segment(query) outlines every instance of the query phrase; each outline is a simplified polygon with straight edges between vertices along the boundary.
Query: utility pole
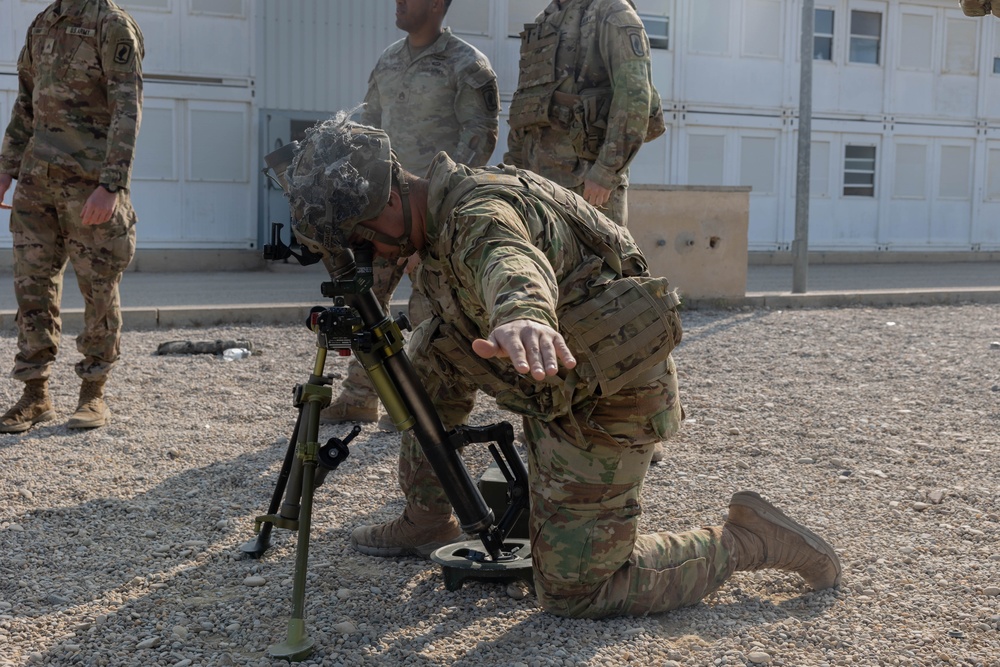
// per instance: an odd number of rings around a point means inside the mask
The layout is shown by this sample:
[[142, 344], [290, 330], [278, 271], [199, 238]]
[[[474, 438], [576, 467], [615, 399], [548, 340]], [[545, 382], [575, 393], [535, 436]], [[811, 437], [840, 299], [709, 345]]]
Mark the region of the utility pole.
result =
[[808, 262], [808, 236], [810, 192], [811, 128], [812, 106], [812, 81], [815, 21], [815, 0], [803, 0], [800, 52], [799, 119], [798, 136], [795, 223], [794, 237], [792, 250], [794, 260], [792, 293], [803, 293], [807, 292]]

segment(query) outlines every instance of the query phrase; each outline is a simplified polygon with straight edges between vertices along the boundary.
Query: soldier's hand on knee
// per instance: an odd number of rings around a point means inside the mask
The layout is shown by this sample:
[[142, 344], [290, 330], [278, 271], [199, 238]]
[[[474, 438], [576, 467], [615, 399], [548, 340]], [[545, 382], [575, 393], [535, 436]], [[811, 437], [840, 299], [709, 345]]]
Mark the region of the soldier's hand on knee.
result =
[[82, 223], [85, 225], [95, 225], [107, 222], [111, 218], [117, 199], [117, 193], [112, 193], [100, 186], [99, 185], [88, 198], [81, 213]]
[[560, 333], [548, 325], [525, 319], [510, 322], [496, 327], [490, 334], [488, 339], [476, 339], [473, 343], [473, 351], [482, 358], [508, 357], [518, 373], [531, 375], [535, 380], [541, 380], [558, 372], [560, 361], [567, 370], [575, 367], [576, 361], [568, 346]]

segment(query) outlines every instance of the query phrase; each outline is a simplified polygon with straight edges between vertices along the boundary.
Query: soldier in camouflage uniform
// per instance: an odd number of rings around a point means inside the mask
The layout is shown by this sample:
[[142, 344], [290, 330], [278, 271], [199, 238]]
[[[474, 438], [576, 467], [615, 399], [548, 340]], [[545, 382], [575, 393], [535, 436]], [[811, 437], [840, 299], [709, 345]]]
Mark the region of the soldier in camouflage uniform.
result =
[[995, 16], [1000, 17], [1000, 2], [992, 2], [989, 0], [960, 0], [960, 5], [964, 13], [968, 16], [973, 16], [977, 17], [987, 15], [991, 13]]
[[575, 192], [619, 224], [627, 225], [628, 167], [643, 142], [654, 139], [664, 132], [661, 100], [652, 83], [649, 41], [631, 0], [554, 0], [522, 33], [518, 86], [510, 105], [508, 147], [503, 162], [533, 171]]
[[134, 253], [136, 216], [127, 193], [141, 114], [143, 38], [138, 26], [128, 14], [109, 0], [56, 0], [33, 20], [18, 61], [19, 90], [0, 153], [0, 200], [16, 178], [10, 223], [14, 249], [15, 292], [18, 303], [18, 347], [12, 377], [25, 383], [23, 398], [1, 418], [0, 432], [19, 432], [56, 417], [46, 384], [61, 340], [60, 299], [67, 258], [72, 262], [85, 303], [84, 329], [75, 341], [83, 359], [74, 367], [82, 382], [78, 407], [67, 424], [72, 429], [104, 426], [111, 414], [103, 398], [105, 381], [120, 352], [121, 317], [118, 284]]
[[[444, 151], [459, 163], [475, 166], [484, 166], [494, 151], [498, 136], [499, 97], [496, 76], [486, 56], [471, 45], [455, 36], [441, 25], [452, 0], [396, 0], [397, 26], [409, 35], [385, 49], [371, 75], [361, 117], [361, 123], [383, 129], [390, 136], [398, 160], [409, 172], [424, 175], [437, 152]], [[352, 358], [340, 395], [320, 415], [324, 424], [351, 421], [375, 422], [378, 417], [378, 398], [361, 365]], [[374, 264], [375, 292], [385, 306], [402, 277], [404, 268], [380, 259]], [[409, 319], [416, 325], [429, 315], [429, 306], [418, 290], [412, 290], [408, 307]], [[414, 284], [419, 283], [421, 270], [414, 260], [408, 269]], [[391, 421], [386, 420], [383, 427], [391, 428]]]
[[[693, 604], [725, 582], [734, 571], [774, 568], [796, 571], [816, 590], [837, 585], [842, 571], [836, 553], [821, 538], [796, 523], [751, 491], [734, 494], [725, 524], [683, 533], [638, 534], [641, 488], [654, 443], [677, 430], [680, 419], [676, 372], [669, 353], [681, 337], [675, 299], [663, 279], [649, 277], [643, 256], [630, 235], [575, 194], [533, 174], [506, 166], [479, 170], [459, 165], [439, 153], [424, 180], [397, 167], [384, 132], [345, 121], [345, 113], [312, 130], [286, 173], [297, 238], [313, 251], [336, 255], [344, 246], [370, 241], [378, 253], [391, 261], [417, 248], [426, 270], [421, 288], [432, 304], [434, 316], [415, 329], [407, 351], [446, 429], [465, 422], [478, 389], [495, 396], [498, 404], [523, 416], [528, 458], [530, 497], [530, 535], [535, 587], [541, 606], [552, 613], [574, 617], [647, 614]], [[376, 556], [427, 555], [434, 549], [462, 537], [442, 487], [410, 431], [402, 439], [398, 477], [407, 502], [402, 516], [386, 524], [358, 527], [350, 539], [357, 550]]]

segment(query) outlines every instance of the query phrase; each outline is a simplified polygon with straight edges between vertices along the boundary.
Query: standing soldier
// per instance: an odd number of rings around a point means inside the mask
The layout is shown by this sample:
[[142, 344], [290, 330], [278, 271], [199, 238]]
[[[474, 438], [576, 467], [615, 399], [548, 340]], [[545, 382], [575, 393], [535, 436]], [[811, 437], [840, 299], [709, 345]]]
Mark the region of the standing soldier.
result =
[[[420, 175], [425, 174], [434, 156], [441, 151], [448, 153], [456, 162], [476, 167], [485, 165], [494, 151], [498, 136], [499, 97], [496, 76], [486, 56], [441, 26], [452, 0], [396, 0], [396, 26], [409, 34], [385, 49], [371, 75], [361, 119], [364, 124], [383, 129], [389, 136], [399, 161], [407, 170]], [[335, 424], [347, 421], [375, 422], [378, 418], [379, 399], [360, 364], [352, 357], [340, 396], [320, 414], [323, 423]], [[374, 264], [375, 292], [385, 308], [405, 268], [381, 259]], [[408, 311], [414, 326], [428, 316], [429, 306], [415, 288], [411, 294]], [[414, 284], [418, 284], [420, 271], [418, 266], [411, 274]]]
[[33, 20], [18, 60], [19, 91], [0, 151], [0, 201], [16, 178], [10, 225], [13, 238], [14, 286], [18, 307], [18, 347], [12, 377], [25, 383], [23, 397], [0, 419], [0, 432], [15, 433], [56, 417], [46, 383], [61, 340], [60, 299], [66, 259], [71, 260], [85, 301], [84, 328], [75, 341], [83, 359], [74, 366], [82, 381], [78, 407], [66, 425], [71, 428], [95, 428], [107, 424], [111, 414], [103, 399], [105, 382], [120, 353], [121, 312], [118, 285], [134, 253], [136, 217], [128, 193], [135, 146], [141, 118], [143, 38], [138, 26], [127, 13], [109, 0], [55, 0]]
[[627, 226], [627, 205], [628, 167], [643, 142], [653, 140], [664, 132], [661, 100], [652, 83], [649, 43], [642, 23], [631, 0], [554, 0], [522, 33], [518, 87], [513, 97], [509, 115], [510, 130], [504, 163], [531, 170], [575, 192], [618, 224]]

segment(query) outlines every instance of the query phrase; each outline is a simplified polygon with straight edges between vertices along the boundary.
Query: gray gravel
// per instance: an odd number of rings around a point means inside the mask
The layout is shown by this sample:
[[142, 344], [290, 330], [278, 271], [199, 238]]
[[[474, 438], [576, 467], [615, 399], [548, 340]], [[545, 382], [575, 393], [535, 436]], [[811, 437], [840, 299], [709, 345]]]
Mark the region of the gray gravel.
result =
[[[642, 528], [678, 530], [721, 522], [731, 492], [753, 488], [823, 535], [841, 552], [845, 582], [838, 591], [808, 593], [796, 576], [777, 572], [740, 573], [698, 606], [658, 616], [592, 621], [565, 620], [540, 612], [533, 594], [479, 582], [448, 592], [435, 565], [413, 559], [376, 559], [352, 552], [347, 537], [357, 524], [390, 519], [403, 507], [395, 479], [396, 436], [370, 427], [353, 443], [351, 456], [318, 491], [307, 593], [308, 628], [318, 647], [306, 665], [609, 665], [983, 665], [1000, 665], [1000, 306], [685, 313], [686, 338], [676, 355], [688, 419], [663, 462], [649, 471]], [[252, 536], [254, 516], [265, 511], [293, 423], [291, 390], [312, 368], [315, 340], [299, 326], [226, 328], [125, 333], [122, 360], [108, 387], [115, 422], [94, 432], [70, 432], [64, 426], [79, 387], [71, 366], [78, 357], [69, 336], [52, 381], [59, 420], [19, 435], [0, 435], [0, 666], [23, 665], [272, 665], [265, 648], [284, 639], [294, 565], [294, 536], [282, 530], [262, 561], [236, 560], [235, 548]], [[247, 337], [261, 353], [232, 363], [213, 356], [153, 356], [158, 343], [174, 339], [209, 340]], [[477, 424], [504, 418], [486, 398], [474, 416]], [[7, 381], [0, 388], [4, 407], [17, 399], [21, 386]], [[0, 361], [13, 358], [15, 339], [0, 337]], [[478, 450], [469, 457], [470, 470], [482, 471], [487, 454]], [[348, 428], [323, 427], [322, 438], [346, 434]], [[341, 373], [345, 362], [338, 358], [327, 369]]]

